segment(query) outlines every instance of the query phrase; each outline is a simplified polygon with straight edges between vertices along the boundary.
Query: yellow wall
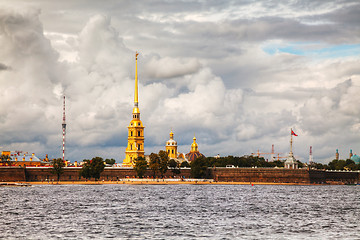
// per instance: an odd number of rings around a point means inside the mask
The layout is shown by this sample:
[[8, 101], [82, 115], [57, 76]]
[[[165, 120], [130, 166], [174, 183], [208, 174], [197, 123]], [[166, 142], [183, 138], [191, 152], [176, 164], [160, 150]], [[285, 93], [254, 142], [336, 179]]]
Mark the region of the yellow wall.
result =
[[128, 142], [127, 147], [125, 153], [125, 158], [123, 162], [123, 166], [125, 166], [132, 167], [134, 164], [134, 160], [139, 157], [144, 157], [144, 126], [143, 126], [141, 121], [137, 118], [133, 118], [128, 127]]
[[168, 153], [168, 157], [171, 159], [176, 159], [177, 157], [177, 146], [175, 146], [169, 145], [171, 146], [166, 145], [166, 152]]
[[10, 156], [11, 152], [12, 151], [2, 151], [2, 155], [9, 156]]

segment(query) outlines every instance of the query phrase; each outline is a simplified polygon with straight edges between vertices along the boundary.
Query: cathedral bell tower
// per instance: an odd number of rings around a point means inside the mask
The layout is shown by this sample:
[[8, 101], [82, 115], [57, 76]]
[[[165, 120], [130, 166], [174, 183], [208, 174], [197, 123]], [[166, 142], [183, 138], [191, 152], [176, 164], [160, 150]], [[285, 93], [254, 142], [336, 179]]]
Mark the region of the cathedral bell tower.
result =
[[177, 142], [173, 139], [174, 135], [174, 134], [171, 130], [170, 134], [170, 138], [166, 143], [166, 151], [170, 159], [177, 159]]
[[144, 157], [144, 127], [140, 119], [140, 111], [138, 107], [138, 85], [137, 62], [138, 54], [136, 51], [135, 59], [136, 57], [135, 80], [134, 106], [132, 114], [132, 119], [128, 127], [128, 142], [127, 147], [125, 151], [125, 158], [122, 165], [126, 167], [134, 167], [134, 160], [139, 157]]

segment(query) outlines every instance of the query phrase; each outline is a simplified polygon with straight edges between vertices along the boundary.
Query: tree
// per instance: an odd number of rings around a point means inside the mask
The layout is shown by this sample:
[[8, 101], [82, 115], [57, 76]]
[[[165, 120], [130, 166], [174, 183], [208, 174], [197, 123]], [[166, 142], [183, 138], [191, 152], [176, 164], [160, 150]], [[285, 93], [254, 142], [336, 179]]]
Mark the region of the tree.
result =
[[0, 156], [0, 160], [3, 166], [4, 164], [5, 166], [10, 165], [10, 160], [9, 156], [3, 154]]
[[151, 153], [149, 157], [150, 158], [149, 163], [149, 167], [153, 172], [153, 177], [155, 178], [157, 174], [158, 170], [159, 172], [160, 157], [155, 153]]
[[351, 163], [347, 165], [343, 168], [346, 170], [352, 170], [350, 171], [358, 170], [358, 166], [354, 163]]
[[284, 162], [279, 160], [278, 160], [271, 162], [273, 168], [274, 167], [280, 167], [284, 166]]
[[166, 151], [160, 150], [158, 155], [159, 155], [160, 160], [159, 165], [159, 171], [163, 179], [164, 175], [168, 169], [168, 165], [169, 159], [168, 155]]
[[138, 176], [140, 177], [138, 178], [143, 178], [144, 174], [145, 173], [148, 166], [148, 164], [146, 160], [142, 157], [137, 157], [139, 158], [135, 159], [135, 163], [134, 170], [136, 171]]
[[90, 162], [92, 178], [93, 176], [95, 179], [96, 180], [100, 178], [100, 175], [103, 171], [105, 167], [103, 159], [100, 157], [94, 157]]
[[207, 168], [208, 170], [207, 164], [208, 164], [206, 159], [204, 156], [200, 156], [202, 157], [199, 157], [193, 161], [191, 163], [191, 177], [194, 178], [206, 178], [207, 174]]
[[52, 164], [53, 167], [52, 168], [51, 172], [52, 174], [56, 174], [57, 176], [57, 181], [59, 182], [61, 174], [64, 172], [65, 162], [64, 163], [63, 159], [59, 158], [57, 159], [53, 159]]
[[106, 159], [105, 162], [106, 164], [111, 165], [115, 164], [116, 160], [115, 162], [115, 159]]
[[322, 170], [329, 169], [328, 165], [314, 162], [311, 164], [311, 168], [320, 169]]
[[100, 174], [104, 171], [105, 166], [104, 161], [101, 157], [96, 157], [92, 159], [91, 160], [90, 164], [91, 168], [91, 173], [93, 178], [95, 178], [95, 181], [100, 178]]
[[177, 174], [181, 173], [180, 172], [179, 163], [174, 159], [170, 159], [168, 163], [168, 167], [170, 168], [174, 175]]
[[190, 167], [190, 165], [188, 161], [183, 161], [180, 165], [181, 168], [186, 167]]
[[301, 161], [297, 160], [296, 160], [298, 164], [298, 168], [300, 169], [304, 167], [304, 165]]
[[346, 167], [346, 162], [345, 160], [341, 160], [333, 159], [335, 160], [331, 161], [328, 165], [331, 170], [344, 170], [345, 165]]
[[85, 179], [89, 179], [91, 178], [90, 167], [90, 160], [84, 159], [83, 161], [84, 165], [83, 163], [82, 168], [80, 171], [79, 175], [85, 178]]
[[102, 173], [105, 167], [103, 159], [100, 157], [95, 157], [91, 160], [84, 160], [84, 162], [81, 172], [80, 170], [80, 175], [85, 178], [88, 179], [92, 177], [95, 178], [95, 181], [99, 179], [100, 177], [101, 171]]

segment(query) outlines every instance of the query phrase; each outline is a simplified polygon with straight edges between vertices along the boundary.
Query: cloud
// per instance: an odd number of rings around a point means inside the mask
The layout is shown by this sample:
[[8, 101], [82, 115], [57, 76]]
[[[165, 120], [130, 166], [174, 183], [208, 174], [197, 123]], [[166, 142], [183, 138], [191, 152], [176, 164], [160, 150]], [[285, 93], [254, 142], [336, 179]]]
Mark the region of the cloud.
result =
[[289, 129], [294, 128], [299, 135], [294, 142], [294, 150], [301, 160], [307, 160], [309, 145], [313, 145], [315, 160], [325, 162], [331, 159], [336, 147], [342, 152], [359, 148], [359, 112], [357, 107], [359, 86], [359, 57], [355, 54], [344, 56], [343, 51], [337, 51], [337, 57], [315, 54], [299, 54], [294, 50], [310, 51], [326, 49], [335, 50], [340, 47], [358, 43], [357, 2], [327, 2], [301, 1], [285, 3], [270, 2], [198, 2], [170, 4], [162, 1], [129, 2], [119, 5], [118, 1], [109, 1], [106, 6], [96, 1], [57, 3], [32, 0], [32, 8], [27, 8], [25, 1], [15, 0], [7, 4], [15, 6], [16, 10], [5, 7], [0, 11], [0, 81], [2, 87], [0, 109], [1, 144], [4, 148], [29, 151], [42, 155], [59, 156], [61, 151], [62, 94], [67, 94], [67, 157], [73, 161], [98, 155], [123, 160], [127, 137], [127, 127], [131, 119], [134, 85], [135, 64], [134, 53], [139, 50], [139, 86], [141, 118], [145, 126], [145, 152], [158, 151], [168, 138], [169, 131], [173, 129], [180, 151], [188, 152], [195, 133], [200, 150], [207, 155], [223, 154], [242, 155], [259, 150], [268, 152], [275, 143], [276, 151], [286, 154], [289, 150]]
[[78, 50], [79, 60], [68, 64], [70, 69], [65, 87], [65, 92], [70, 96], [71, 104], [70, 113], [74, 131], [72, 136], [74, 141], [74, 145], [78, 144], [85, 147], [90, 145], [94, 146], [106, 141], [119, 133], [124, 135], [127, 131], [123, 128], [120, 128], [121, 124], [125, 125], [125, 120], [119, 117], [126, 113], [123, 105], [128, 106], [132, 103], [129, 98], [131, 86], [131, 81], [129, 77], [132, 68], [130, 59], [134, 59], [133, 52], [124, 46], [115, 29], [111, 27], [111, 20], [108, 16], [96, 15], [89, 20], [79, 35], [78, 42]]
[[79, 35], [79, 50], [80, 62], [82, 66], [86, 67], [88, 71], [105, 71], [104, 67], [115, 67], [123, 64], [127, 62], [125, 59], [132, 53], [124, 45], [118, 35], [115, 29], [110, 25], [111, 18], [103, 15], [96, 15], [89, 20]]
[[7, 70], [12, 69], [4, 64], [0, 63], [0, 71], [1, 71]]
[[153, 56], [150, 60], [149, 59], [146, 65], [144, 70], [147, 76], [151, 78], [173, 78], [195, 73], [199, 70], [201, 66], [198, 60], [193, 58], [194, 59], [176, 59], [167, 57], [161, 58]]
[[51, 137], [56, 131], [56, 126], [53, 121], [56, 115], [56, 109], [53, 104], [59, 99], [53, 93], [53, 88], [60, 80], [59, 78], [61, 66], [57, 61], [57, 54], [51, 47], [49, 40], [44, 37], [41, 23], [38, 18], [39, 12], [34, 10], [22, 11], [14, 11], [2, 9], [0, 12], [0, 43], [2, 47], [2, 51], [0, 51], [0, 60], [7, 69], [11, 68], [13, 71], [2, 71], [0, 78], [2, 86], [2, 90], [0, 94], [2, 100], [0, 104], [1, 126], [2, 130], [1, 137], [3, 145], [19, 143], [21, 146], [24, 142], [44, 144], [46, 145]]
[[[334, 149], [330, 150], [334, 153], [337, 148], [341, 151], [346, 151], [354, 146], [354, 142], [359, 132], [358, 124], [359, 122], [358, 111], [354, 108], [359, 100], [353, 93], [359, 91], [359, 86], [354, 85], [353, 80], [347, 80], [334, 87], [314, 96], [307, 100], [300, 110], [301, 116], [299, 123], [301, 128], [312, 142], [317, 145], [323, 155], [329, 154], [330, 146]], [[328, 151], [329, 152], [322, 151], [324, 149]]]

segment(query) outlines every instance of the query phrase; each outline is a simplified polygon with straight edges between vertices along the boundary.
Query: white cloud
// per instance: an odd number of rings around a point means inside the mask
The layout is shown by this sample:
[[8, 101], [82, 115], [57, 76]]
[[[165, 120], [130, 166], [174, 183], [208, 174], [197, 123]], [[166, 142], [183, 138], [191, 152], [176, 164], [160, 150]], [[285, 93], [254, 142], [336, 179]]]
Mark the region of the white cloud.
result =
[[51, 136], [56, 133], [56, 125], [53, 120], [55, 119], [57, 109], [52, 105], [59, 100], [53, 93], [55, 87], [60, 81], [59, 74], [62, 67], [57, 61], [58, 54], [52, 49], [49, 41], [44, 37], [41, 23], [38, 18], [39, 11], [30, 10], [28, 11], [15, 11], [2, 9], [0, 12], [0, 44], [3, 48], [0, 52], [0, 62], [4, 63], [10, 68], [0, 74], [0, 80], [2, 88], [0, 95], [2, 101], [0, 102], [1, 124], [1, 136], [3, 148], [8, 145], [13, 147], [17, 143], [22, 146], [27, 142], [32, 146], [39, 146], [33, 143], [46, 144]]
[[[275, 144], [278, 152], [287, 153], [289, 145], [289, 130], [292, 126], [300, 136], [295, 139], [294, 152], [303, 160], [307, 160], [309, 145], [313, 145], [315, 161], [327, 161], [331, 159], [336, 148], [346, 151], [359, 148], [359, 112], [357, 107], [359, 87], [359, 58], [355, 56], [326, 59], [280, 52], [271, 55], [263, 51], [265, 45], [274, 44], [286, 46], [290, 43], [314, 42], [320, 45], [353, 43], [357, 41], [358, 24], [353, 21], [358, 4], [352, 3], [333, 4], [304, 1], [283, 5], [277, 2], [255, 3], [218, 4], [193, 2], [188, 5], [180, 3], [172, 5], [161, 2], [151, 2], [138, 13], [138, 3], [132, 2], [120, 9], [115, 2], [110, 1], [111, 7], [105, 8], [94, 1], [88, 1], [86, 7], [68, 2], [62, 4], [37, 1], [32, 1], [31, 5], [42, 9], [40, 16], [40, 10], [4, 10], [0, 10], [0, 75], [1, 93], [0, 112], [1, 146], [14, 150], [23, 150], [56, 157], [60, 155], [62, 105], [61, 96], [64, 92], [67, 97], [67, 152], [69, 159], [74, 160], [100, 155], [122, 161], [126, 142], [127, 126], [131, 117], [135, 69], [134, 58], [135, 51], [139, 51], [139, 85], [141, 117], [145, 125], [146, 153], [159, 150], [168, 138], [169, 130], [173, 129], [181, 150], [187, 152], [195, 132], [200, 150], [207, 155], [224, 154], [243, 155], [257, 150], [270, 152], [271, 144]], [[10, 4], [22, 6], [27, 4], [21, 0], [17, 0]], [[336, 24], [340, 24], [346, 28], [337, 29]]]
[[194, 59], [176, 59], [167, 57], [161, 58], [155, 56], [148, 60], [144, 70], [148, 77], [153, 78], [171, 78], [183, 76], [189, 74], [196, 73], [201, 66], [198, 60], [193, 58]]

